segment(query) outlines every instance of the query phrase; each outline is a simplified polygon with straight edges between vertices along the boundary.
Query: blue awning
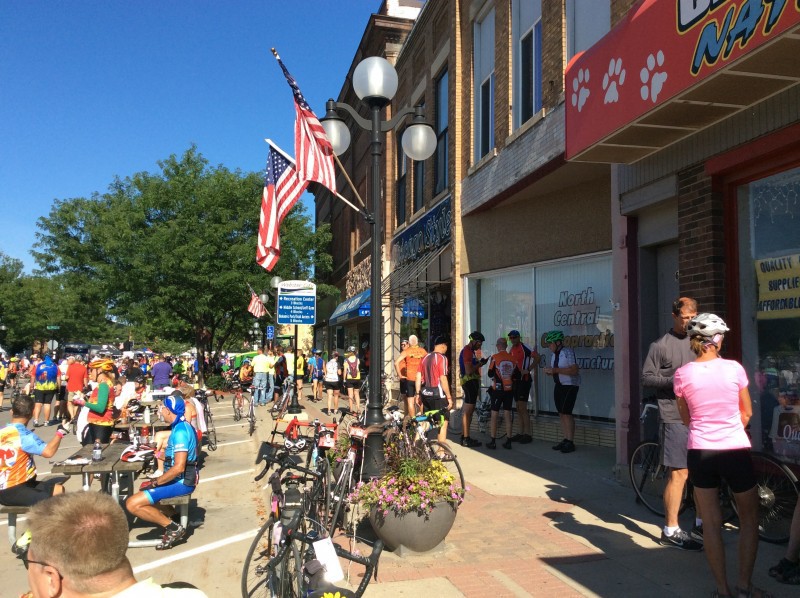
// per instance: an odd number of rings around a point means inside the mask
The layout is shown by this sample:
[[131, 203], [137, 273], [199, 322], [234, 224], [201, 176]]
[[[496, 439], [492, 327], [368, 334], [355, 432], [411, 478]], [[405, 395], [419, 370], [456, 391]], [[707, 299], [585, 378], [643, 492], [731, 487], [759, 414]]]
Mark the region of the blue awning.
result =
[[402, 313], [402, 317], [417, 318], [425, 318], [425, 306], [419, 299], [413, 298], [408, 298], [403, 302]]
[[340, 324], [356, 317], [369, 317], [371, 312], [370, 309], [370, 303], [371, 289], [367, 289], [361, 293], [350, 298], [339, 304], [334, 311], [329, 320], [329, 325], [333, 325]]

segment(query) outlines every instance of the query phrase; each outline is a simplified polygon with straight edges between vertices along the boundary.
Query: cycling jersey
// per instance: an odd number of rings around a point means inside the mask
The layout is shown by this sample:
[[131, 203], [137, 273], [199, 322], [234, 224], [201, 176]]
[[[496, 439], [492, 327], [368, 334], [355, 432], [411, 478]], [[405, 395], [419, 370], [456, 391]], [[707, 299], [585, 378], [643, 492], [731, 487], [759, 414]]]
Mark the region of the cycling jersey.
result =
[[48, 360], [41, 362], [36, 366], [35, 373], [35, 390], [49, 391], [56, 390], [58, 386], [58, 381], [59, 371], [58, 367], [53, 361], [48, 359]]
[[420, 369], [422, 380], [421, 386], [424, 394], [427, 389], [429, 393], [437, 394], [441, 398], [445, 398], [444, 390], [441, 384], [441, 377], [448, 375], [448, 367], [447, 358], [443, 355], [434, 351], [424, 357], [420, 365]]
[[17, 423], [9, 423], [0, 430], [0, 491], [23, 484], [36, 477], [36, 469], [32, 455], [40, 455], [46, 446], [45, 442], [24, 426]]
[[405, 365], [405, 379], [415, 381], [417, 372], [419, 371], [420, 365], [424, 357], [428, 354], [426, 350], [416, 345], [415, 346], [411, 346], [404, 351], [405, 355], [404, 363]]
[[[462, 385], [472, 380], [479, 380], [481, 376], [479, 361], [475, 352], [470, 344], [467, 344], [461, 351], [459, 355], [459, 363], [460, 381]], [[472, 372], [467, 375], [466, 368], [466, 364], [468, 363], [472, 364]]]
[[114, 425], [114, 420], [112, 411], [114, 403], [115, 393], [114, 388], [105, 382], [102, 382], [95, 387], [86, 403], [88, 410], [87, 423], [108, 426]]
[[325, 372], [324, 381], [329, 382], [339, 382], [339, 372], [338, 374], [339, 366], [337, 358], [331, 358], [327, 363], [325, 367]]
[[519, 377], [519, 370], [516, 362], [513, 356], [507, 351], [500, 351], [492, 356], [490, 360], [488, 372], [493, 379], [493, 385], [496, 390], [509, 391], [513, 390], [513, 380]]
[[361, 380], [361, 373], [359, 367], [359, 361], [357, 357], [353, 356], [345, 359], [344, 370], [344, 380]]
[[523, 343], [521, 341], [519, 344], [510, 346], [509, 351], [522, 375], [522, 379], [530, 379], [530, 374], [529, 369], [538, 361], [539, 355], [535, 348], [532, 349]]
[[197, 482], [197, 436], [194, 429], [183, 417], [173, 422], [168, 442], [165, 451], [165, 460], [164, 469], [165, 471], [172, 467], [174, 463], [175, 454], [181, 452], [187, 452], [186, 469], [175, 479], [188, 486], [194, 486]]
[[323, 373], [324, 363], [322, 357], [314, 357], [309, 360], [309, 365], [311, 372], [312, 379], [320, 379], [323, 377]]

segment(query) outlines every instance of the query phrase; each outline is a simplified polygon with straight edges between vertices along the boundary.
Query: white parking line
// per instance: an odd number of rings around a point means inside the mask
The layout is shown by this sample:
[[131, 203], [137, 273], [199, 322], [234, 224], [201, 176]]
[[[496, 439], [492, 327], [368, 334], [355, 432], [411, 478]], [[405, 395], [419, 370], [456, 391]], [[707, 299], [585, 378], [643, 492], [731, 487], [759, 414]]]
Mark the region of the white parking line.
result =
[[237, 427], [241, 427], [245, 425], [244, 423], [234, 423], [236, 424], [231, 424], [219, 426], [214, 427], [218, 430], [226, 428]]
[[239, 471], [207, 478], [201, 478], [200, 483], [215, 481], [222, 479], [253, 473], [255, 471], [254, 467], [249, 469]]
[[245, 440], [235, 441], [223, 443], [219, 443], [218, 442], [217, 447], [229, 446], [248, 442], [252, 442], [252, 440], [251, 439], [247, 439]]
[[145, 571], [151, 570], [177, 561], [182, 560], [232, 544], [253, 538], [260, 528], [255, 529], [245, 532], [192, 549], [181, 553], [144, 564], [133, 568], [133, 573], [136, 574]]

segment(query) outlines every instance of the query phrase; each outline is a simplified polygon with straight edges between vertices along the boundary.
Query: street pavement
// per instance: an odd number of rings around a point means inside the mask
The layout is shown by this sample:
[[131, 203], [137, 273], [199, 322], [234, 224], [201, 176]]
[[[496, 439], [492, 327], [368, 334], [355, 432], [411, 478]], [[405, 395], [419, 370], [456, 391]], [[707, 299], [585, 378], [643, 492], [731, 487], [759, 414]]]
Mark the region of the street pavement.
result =
[[[377, 580], [371, 583], [365, 595], [372, 597], [539, 596], [606, 596], [689, 597], [709, 595], [714, 586], [704, 555], [659, 546], [660, 521], [634, 500], [633, 490], [614, 478], [614, 449], [580, 445], [575, 453], [565, 454], [550, 450], [550, 443], [514, 444], [512, 450], [460, 447], [453, 436], [450, 442], [464, 470], [469, 491], [445, 543], [430, 553], [400, 555], [385, 551], [381, 558]], [[261, 484], [253, 483], [253, 461], [259, 441], [267, 438], [273, 424], [265, 409], [259, 409], [259, 424], [255, 435], [249, 438], [243, 424], [233, 422], [229, 401], [212, 403], [221, 447], [209, 454], [190, 514], [191, 533], [185, 542], [164, 553], [147, 547], [128, 550], [137, 578], [151, 576], [160, 583], [189, 580], [213, 598], [239, 597], [239, 578], [246, 551], [265, 514], [266, 492]], [[779, 596], [797, 596], [796, 588], [777, 583], [767, 575], [767, 569], [779, 560], [785, 548], [760, 542], [753, 582]], [[3, 549], [0, 558], [0, 576], [5, 581], [1, 596], [17, 596], [27, 589], [26, 574], [20, 562]], [[729, 526], [724, 531], [730, 580], [735, 582], [737, 529]], [[69, 436], [53, 461], [65, 459], [78, 448], [75, 439]], [[322, 417], [318, 404], [305, 400], [303, 404], [307, 418]], [[130, 531], [133, 540], [152, 528], [139, 525]], [[45, 440], [53, 435], [53, 427], [36, 429]], [[46, 459], [36, 460], [41, 473], [50, 470]], [[351, 585], [358, 585], [360, 568], [354, 566]], [[79, 491], [79, 480], [69, 480], [68, 491]], [[0, 415], [0, 425], [9, 420], [8, 409]], [[473, 432], [473, 437], [486, 442], [488, 436]], [[0, 533], [5, 534], [6, 522], [1, 521]], [[688, 529], [692, 520], [682, 521]]]

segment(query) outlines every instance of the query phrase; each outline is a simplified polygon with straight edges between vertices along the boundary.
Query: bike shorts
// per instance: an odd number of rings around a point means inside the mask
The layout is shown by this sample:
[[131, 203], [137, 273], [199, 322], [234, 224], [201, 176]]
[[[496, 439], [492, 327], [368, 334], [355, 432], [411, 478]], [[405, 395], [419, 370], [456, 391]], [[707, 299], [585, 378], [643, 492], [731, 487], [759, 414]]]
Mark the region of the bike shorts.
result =
[[401, 385], [400, 388], [401, 393], [408, 397], [414, 397], [416, 394], [416, 380], [411, 380], [405, 379], [400, 382]]
[[143, 491], [152, 506], [162, 500], [190, 494], [195, 490], [196, 486], [186, 486], [180, 481], [174, 481], [163, 486], [157, 486], [154, 488], [149, 488]]
[[359, 379], [350, 379], [345, 381], [345, 387], [349, 389], [351, 388], [354, 389], [358, 389], [362, 388], [363, 380]]
[[324, 381], [323, 384], [325, 390], [330, 390], [335, 391], [340, 389], [340, 382], [336, 381], [337, 382]]
[[315, 375], [311, 376], [311, 381], [314, 382], [323, 382], [324, 376], [321, 374], [317, 375]]
[[662, 423], [660, 428], [661, 460], [661, 465], [675, 469], [687, 469], [687, 451], [689, 428], [681, 423]]
[[51, 480], [39, 482], [35, 480], [28, 480], [30, 481], [0, 491], [0, 504], [7, 506], [30, 506], [42, 501], [53, 496], [54, 488], [56, 484], [56, 480]]
[[44, 390], [34, 389], [34, 403], [47, 404], [49, 405], [56, 396], [57, 392], [57, 389], [49, 390]]
[[494, 389], [490, 389], [491, 405], [491, 410], [497, 412], [501, 410], [511, 411], [513, 407], [514, 397], [513, 391], [506, 391]]
[[748, 491], [756, 485], [756, 478], [750, 453], [750, 448], [728, 450], [689, 449], [687, 453], [687, 460], [690, 480], [695, 487], [706, 489], [718, 488], [723, 479], [734, 493], [740, 493]]
[[480, 392], [480, 380], [476, 379], [472, 379], [462, 384], [462, 388], [464, 393], [463, 404], [476, 405]]
[[523, 379], [513, 381], [513, 393], [516, 401], [528, 402], [530, 393], [532, 386], [532, 379]]
[[447, 399], [436, 394], [438, 393], [438, 389], [431, 389], [427, 395], [425, 391], [429, 389], [423, 389], [421, 396], [423, 406], [425, 411], [440, 410], [445, 421], [449, 421], [449, 408]]
[[568, 385], [556, 384], [554, 390], [554, 400], [558, 413], [562, 415], [572, 415], [578, 392], [580, 386], [574, 385]]

